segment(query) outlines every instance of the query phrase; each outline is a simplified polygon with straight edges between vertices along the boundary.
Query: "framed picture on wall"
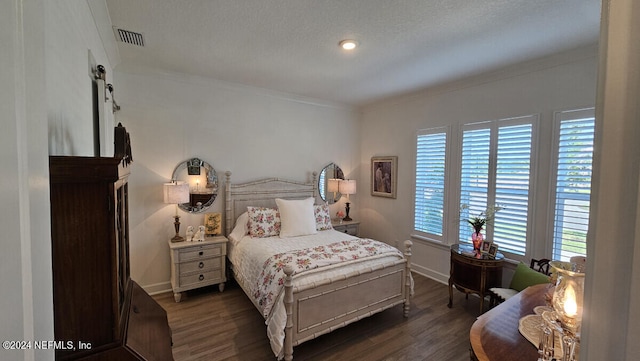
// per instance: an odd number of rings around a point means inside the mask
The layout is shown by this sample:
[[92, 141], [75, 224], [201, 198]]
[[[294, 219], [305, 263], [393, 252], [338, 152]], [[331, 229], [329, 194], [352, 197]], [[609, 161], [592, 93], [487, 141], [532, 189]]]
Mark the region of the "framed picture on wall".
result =
[[396, 198], [397, 192], [397, 156], [386, 156], [382, 157], [371, 157], [371, 195], [375, 196], [391, 198]]

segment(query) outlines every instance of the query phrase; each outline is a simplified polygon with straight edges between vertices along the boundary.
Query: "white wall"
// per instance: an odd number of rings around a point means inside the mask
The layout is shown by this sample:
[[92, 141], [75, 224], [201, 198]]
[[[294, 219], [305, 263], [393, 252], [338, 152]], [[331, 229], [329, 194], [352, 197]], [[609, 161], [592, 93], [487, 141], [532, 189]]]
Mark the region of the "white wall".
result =
[[[57, 154], [74, 155], [92, 155], [93, 146], [85, 141], [92, 138], [91, 118], [90, 83], [88, 75], [88, 50], [92, 49], [97, 61], [111, 69], [87, 2], [71, 0], [57, 1], [26, 1], [14, 0], [4, 3], [0, 16], [0, 41], [2, 48], [0, 59], [0, 79], [4, 85], [0, 90], [0, 107], [3, 121], [0, 136], [0, 160], [6, 171], [0, 175], [2, 207], [0, 226], [3, 230], [0, 257], [0, 283], [4, 290], [0, 299], [0, 340], [54, 340], [53, 315], [48, 160], [49, 150]], [[27, 350], [21, 351], [0, 349], [0, 360], [45, 360], [54, 358], [53, 350]], [[100, 5], [101, 0], [89, 0]]]
[[[530, 238], [538, 240], [525, 259], [550, 255], [550, 244], [540, 240], [547, 240], [547, 208], [550, 167], [553, 111], [595, 106], [595, 96], [597, 61], [597, 48], [588, 47], [506, 69], [490, 74], [365, 107], [363, 112], [360, 169], [360, 189], [357, 206], [363, 216], [362, 233], [367, 236], [393, 242], [410, 239], [413, 231], [413, 211], [416, 134], [419, 129], [452, 125], [452, 138], [457, 136], [460, 125], [470, 122], [496, 119], [533, 114], [540, 114], [539, 138], [540, 142], [537, 167], [538, 174], [535, 203], [532, 208], [534, 227]], [[457, 242], [457, 221], [452, 221], [446, 226], [448, 233], [445, 244], [414, 239], [413, 269], [446, 283], [449, 276], [449, 245]], [[370, 157], [385, 155], [398, 155], [398, 191], [396, 200], [370, 196]], [[456, 219], [459, 204], [450, 204], [451, 219]], [[510, 279], [510, 273], [505, 271], [505, 283]], [[456, 193], [452, 185], [448, 184], [449, 192]]]
[[[35, 0], [33, 7], [22, 8], [21, 1], [12, 1], [4, 6], [0, 16], [0, 43], [3, 49], [0, 58], [0, 80], [4, 86], [0, 88], [0, 106], [3, 130], [0, 134], [0, 163], [6, 171], [0, 174], [1, 196], [3, 208], [0, 226], [3, 230], [3, 236], [0, 242], [2, 249], [0, 253], [0, 283], [5, 291], [0, 299], [0, 340], [18, 340], [39, 338], [50, 339], [53, 335], [53, 326], [51, 284], [46, 271], [38, 275], [33, 275], [32, 269], [40, 267], [34, 262], [43, 261], [43, 266], [50, 265], [46, 258], [50, 253], [46, 242], [51, 242], [39, 228], [30, 226], [32, 216], [43, 215], [48, 218], [48, 213], [35, 211], [40, 214], [32, 214], [31, 202], [47, 203], [47, 194], [28, 184], [30, 178], [47, 177], [46, 170], [31, 167], [29, 161], [32, 156], [37, 156], [37, 152], [30, 152], [29, 142], [36, 142], [36, 151], [46, 140], [46, 134], [37, 128], [31, 134], [25, 130], [43, 123], [42, 108], [30, 98], [42, 94], [33, 86], [37, 84], [29, 74], [42, 76], [43, 54], [35, 48], [42, 43], [44, 30], [43, 13], [37, 7], [43, 5]], [[34, 359], [34, 353], [0, 349], [0, 358], [4, 360]], [[34, 55], [33, 60], [28, 60], [27, 54]]]
[[[113, 83], [113, 75], [112, 66], [106, 52], [93, 16], [109, 20], [102, 0], [72, 1], [73, 0], [46, 2], [45, 19], [47, 26], [45, 49], [47, 55], [46, 64], [46, 98], [49, 140], [49, 155], [94, 156], [93, 119], [93, 103], [91, 87], [93, 76], [90, 72], [89, 60], [90, 52], [95, 63], [105, 66], [107, 73], [107, 83]], [[111, 112], [107, 112], [106, 124], [103, 124], [103, 129], [107, 129], [105, 143], [113, 143], [113, 125]], [[103, 40], [116, 42], [112, 37]], [[108, 109], [111, 104], [100, 104]], [[114, 156], [110, 153], [102, 156]]]
[[600, 56], [598, 86], [592, 207], [587, 247], [588, 254], [582, 338], [583, 342], [580, 349], [580, 360], [621, 360], [628, 361], [640, 359], [640, 245], [640, 145], [638, 141], [640, 133], [640, 25], [636, 20], [640, 15], [640, 4], [633, 0], [605, 0], [602, 7], [603, 12], [600, 41]]
[[[123, 109], [116, 114], [116, 121], [121, 122], [131, 134], [133, 158], [132, 173], [130, 180], [130, 202], [131, 260], [132, 278], [152, 293], [170, 289], [170, 262], [167, 242], [175, 233], [173, 226], [174, 206], [163, 204], [162, 184], [170, 180], [173, 171], [177, 164], [191, 157], [200, 157], [215, 168], [222, 185], [225, 171], [231, 171], [233, 182], [245, 182], [264, 177], [279, 177], [309, 182], [313, 171], [319, 172], [327, 163], [334, 162], [340, 166], [348, 177], [352, 176], [360, 158], [357, 114], [351, 108], [336, 104], [330, 104], [285, 94], [178, 74], [145, 74], [141, 71], [120, 71], [116, 68], [117, 101]], [[203, 214], [191, 215], [179, 210], [181, 217], [181, 231], [183, 235], [187, 225], [203, 224]], [[224, 199], [220, 194], [209, 211], [224, 213]]]

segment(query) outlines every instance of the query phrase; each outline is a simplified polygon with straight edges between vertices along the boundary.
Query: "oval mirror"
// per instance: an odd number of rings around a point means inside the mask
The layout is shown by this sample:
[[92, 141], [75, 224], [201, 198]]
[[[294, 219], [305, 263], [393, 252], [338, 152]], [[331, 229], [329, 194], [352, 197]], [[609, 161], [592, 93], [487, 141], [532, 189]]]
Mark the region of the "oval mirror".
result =
[[336, 202], [341, 198], [341, 194], [338, 190], [338, 180], [345, 180], [343, 172], [339, 166], [338, 167], [335, 163], [331, 163], [324, 167], [320, 173], [318, 181], [318, 186], [319, 194], [322, 199], [329, 204], [332, 204]]
[[190, 203], [178, 204], [178, 207], [186, 212], [193, 213], [199, 213], [208, 209], [214, 202], [217, 196], [218, 188], [218, 179], [214, 167], [198, 158], [191, 158], [179, 164], [174, 170], [172, 177], [172, 181], [181, 181], [189, 184], [190, 196]]

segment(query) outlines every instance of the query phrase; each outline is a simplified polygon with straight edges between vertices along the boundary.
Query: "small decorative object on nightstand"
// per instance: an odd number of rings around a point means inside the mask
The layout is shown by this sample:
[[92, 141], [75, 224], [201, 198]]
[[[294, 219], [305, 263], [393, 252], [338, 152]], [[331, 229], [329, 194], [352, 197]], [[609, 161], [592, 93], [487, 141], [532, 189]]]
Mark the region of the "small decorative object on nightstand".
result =
[[338, 219], [332, 221], [332, 225], [335, 230], [355, 236], [359, 236], [359, 226], [360, 222], [358, 221], [341, 221]]
[[193, 241], [196, 241], [201, 242], [205, 240], [205, 226], [203, 225], [201, 225], [199, 226], [197, 231], [193, 237]]
[[205, 213], [205, 228], [206, 226], [205, 235], [208, 236], [213, 236], [221, 234], [221, 213]]
[[171, 254], [171, 283], [174, 294], [175, 301], [180, 303], [182, 296], [182, 292], [193, 289], [211, 285], [217, 284], [221, 293], [224, 289], [224, 284], [226, 281], [226, 271], [225, 260], [226, 254], [227, 238], [223, 236], [217, 236], [215, 237], [206, 237], [204, 241], [200, 242], [188, 242], [176, 243], [169, 241], [169, 245]]

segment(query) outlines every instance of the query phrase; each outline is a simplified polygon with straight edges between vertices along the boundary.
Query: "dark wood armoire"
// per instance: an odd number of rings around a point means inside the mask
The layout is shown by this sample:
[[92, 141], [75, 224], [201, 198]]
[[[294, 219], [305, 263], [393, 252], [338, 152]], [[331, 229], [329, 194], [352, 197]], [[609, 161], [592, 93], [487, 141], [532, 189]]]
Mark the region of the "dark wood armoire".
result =
[[50, 184], [54, 319], [55, 341], [71, 341], [73, 348], [56, 350], [56, 360], [173, 360], [171, 346], [171, 334], [165, 310], [160, 306], [138, 285], [130, 279], [129, 246], [129, 194], [128, 179], [130, 168], [121, 158], [93, 157], [50, 156]]

